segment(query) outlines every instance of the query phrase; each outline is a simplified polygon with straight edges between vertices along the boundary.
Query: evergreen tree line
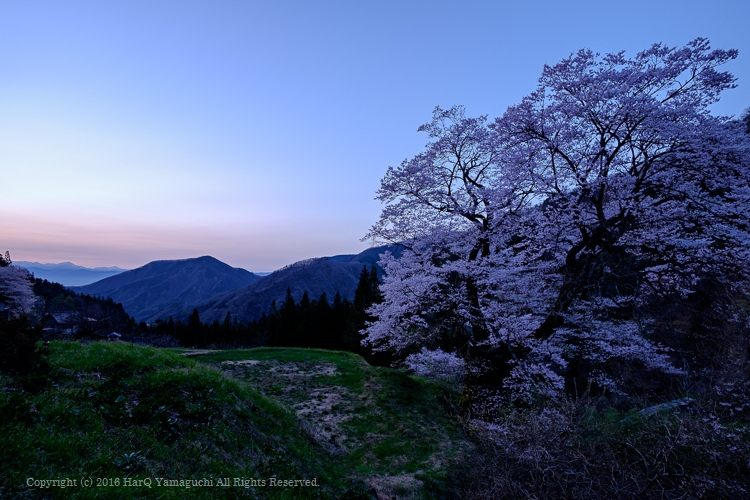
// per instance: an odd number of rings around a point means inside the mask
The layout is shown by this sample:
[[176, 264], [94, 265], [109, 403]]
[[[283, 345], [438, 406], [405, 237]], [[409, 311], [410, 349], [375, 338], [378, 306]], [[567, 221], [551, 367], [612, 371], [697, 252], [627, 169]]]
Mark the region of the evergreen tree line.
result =
[[256, 347], [263, 346], [317, 348], [350, 351], [363, 355], [371, 361], [386, 361], [383, 354], [373, 355], [368, 348], [361, 346], [361, 336], [359, 332], [365, 327], [366, 322], [375, 319], [367, 315], [366, 310], [373, 304], [382, 300], [376, 266], [372, 265], [369, 272], [366, 266], [362, 268], [353, 302], [336, 293], [331, 303], [325, 292], [318, 299], [311, 299], [306, 290], [298, 304], [294, 299], [289, 287], [283, 302], [279, 305], [274, 300], [268, 313], [264, 313], [260, 319], [243, 323], [228, 313], [222, 322], [203, 323], [196, 308], [185, 323], [179, 320], [158, 321], [150, 327], [150, 333], [158, 335], [170, 335], [175, 337], [183, 347], [195, 347], [219, 346], [226, 347]]

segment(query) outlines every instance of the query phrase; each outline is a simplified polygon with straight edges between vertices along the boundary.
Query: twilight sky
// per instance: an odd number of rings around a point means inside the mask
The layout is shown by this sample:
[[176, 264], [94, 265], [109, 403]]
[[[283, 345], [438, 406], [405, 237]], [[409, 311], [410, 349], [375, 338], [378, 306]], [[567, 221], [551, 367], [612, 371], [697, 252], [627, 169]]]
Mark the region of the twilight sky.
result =
[[714, 112], [736, 116], [750, 106], [750, 1], [539, 1], [535, 2], [467, 1], [157, 1], [33, 1], [0, 3], [0, 253], [9, 250], [14, 260], [49, 262], [71, 261], [80, 265], [134, 268], [153, 260], [211, 255], [231, 265], [254, 271], [269, 271], [303, 258], [363, 251], [369, 244], [359, 241], [381, 212], [373, 196], [387, 167], [419, 152], [428, 138], [415, 129], [430, 118], [433, 107], [465, 104], [468, 114], [497, 116], [533, 89], [544, 64], [553, 64], [582, 47], [603, 53], [624, 50], [631, 55], [657, 42], [680, 46], [698, 36], [710, 38], [713, 48], [739, 48], [740, 57], [724, 68], [738, 77], [739, 88], [727, 92]]

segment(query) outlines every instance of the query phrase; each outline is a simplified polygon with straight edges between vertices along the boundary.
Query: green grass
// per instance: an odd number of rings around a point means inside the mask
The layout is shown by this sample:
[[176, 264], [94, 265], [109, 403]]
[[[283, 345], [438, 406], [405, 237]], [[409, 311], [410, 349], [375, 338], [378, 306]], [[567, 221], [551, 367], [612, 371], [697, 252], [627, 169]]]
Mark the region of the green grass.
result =
[[[126, 478], [267, 478], [271, 477], [307, 479], [318, 478], [319, 488], [299, 488], [293, 491], [294, 498], [336, 498], [345, 493], [350, 483], [348, 477], [320, 458], [321, 448], [301, 430], [294, 415], [241, 382], [230, 378], [215, 369], [168, 351], [113, 343], [96, 343], [86, 346], [70, 343], [53, 343], [50, 350], [54, 385], [40, 394], [4, 391], [0, 399], [3, 445], [0, 449], [0, 496], [34, 497], [41, 492], [25, 487], [27, 478], [52, 479], [64, 477], [119, 478], [121, 483]], [[64, 497], [85, 498], [158, 496], [162, 498], [185, 498], [185, 488], [160, 488], [158, 492], [144, 488], [115, 487], [74, 488], [55, 492]], [[282, 489], [196, 488], [190, 491], [191, 498], [241, 497], [289, 498], [290, 491]]]
[[[227, 369], [231, 374], [293, 411], [313, 426], [313, 434], [319, 430], [318, 439], [326, 439], [339, 450], [340, 458], [347, 468], [364, 476], [409, 477], [430, 485], [440, 491], [451, 465], [462, 458], [468, 444], [459, 435], [443, 406], [444, 402], [458, 400], [458, 394], [448, 387], [391, 369], [370, 366], [360, 357], [352, 353], [307, 349], [262, 348], [258, 349], [216, 352], [196, 357], [199, 361]], [[239, 366], [222, 363], [256, 359], [259, 363]]]
[[[466, 447], [440, 403], [457, 396], [448, 388], [389, 369], [372, 367], [352, 353], [297, 349], [266, 349], [219, 351], [185, 358], [184, 350], [160, 349], [105, 342], [85, 345], [54, 341], [50, 347], [51, 385], [37, 394], [19, 390], [8, 376], [0, 379], [0, 498], [371, 498], [370, 487], [406, 498], [437, 498], [445, 496], [447, 471]], [[210, 487], [158, 487], [153, 478], [194, 479], [244, 478], [317, 479], [319, 487], [276, 488]], [[72, 478], [80, 485], [65, 489], [42, 489], [26, 486], [27, 478], [46, 479]], [[117, 486], [80, 488], [81, 478], [120, 480]], [[123, 486], [124, 480], [152, 479], [152, 488]], [[256, 364], [232, 365], [223, 362], [252, 360]]]

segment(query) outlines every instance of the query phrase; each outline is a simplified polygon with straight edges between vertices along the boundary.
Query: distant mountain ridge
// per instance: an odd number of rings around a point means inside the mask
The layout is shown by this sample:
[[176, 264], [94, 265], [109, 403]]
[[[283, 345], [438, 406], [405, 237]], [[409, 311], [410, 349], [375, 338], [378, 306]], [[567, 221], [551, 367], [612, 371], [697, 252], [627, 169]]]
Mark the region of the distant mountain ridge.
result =
[[338, 291], [342, 298], [353, 299], [362, 267], [369, 267], [377, 263], [380, 255], [386, 251], [390, 251], [398, 256], [402, 252], [399, 247], [393, 245], [370, 248], [360, 253], [307, 259], [286, 266], [246, 286], [213, 297], [203, 302], [183, 307], [169, 306], [154, 314], [146, 320], [166, 319], [171, 316], [175, 319], [186, 319], [194, 309], [198, 309], [202, 322], [222, 321], [228, 312], [234, 317], [244, 322], [260, 318], [263, 313], [268, 311], [274, 299], [280, 306], [285, 297], [287, 288], [290, 289], [295, 301], [299, 301], [306, 290], [311, 299], [316, 299], [325, 292], [330, 303]]
[[14, 261], [14, 264], [25, 268], [34, 274], [35, 277], [62, 284], [69, 287], [74, 286], [84, 286], [121, 273], [127, 270], [117, 267], [104, 267], [88, 268], [74, 264], [70, 262], [64, 262], [56, 264], [21, 261]]
[[202, 256], [197, 258], [165, 261], [155, 261], [133, 270], [126, 271], [85, 286], [71, 287], [76, 292], [98, 296], [110, 297], [123, 305], [126, 311], [138, 321], [146, 321], [165, 308], [183, 308], [202, 303], [214, 296], [244, 287], [262, 278], [241, 268], [234, 268], [210, 256]]

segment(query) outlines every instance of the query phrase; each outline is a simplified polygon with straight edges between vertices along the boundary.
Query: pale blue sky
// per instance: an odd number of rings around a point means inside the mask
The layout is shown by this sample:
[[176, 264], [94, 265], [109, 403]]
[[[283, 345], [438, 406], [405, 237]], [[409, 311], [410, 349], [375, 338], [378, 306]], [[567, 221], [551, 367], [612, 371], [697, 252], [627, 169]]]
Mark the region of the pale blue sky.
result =
[[631, 55], [657, 41], [679, 46], [698, 36], [709, 38], [715, 48], [739, 48], [741, 57], [725, 67], [739, 78], [739, 87], [727, 93], [714, 110], [721, 114], [739, 114], [750, 105], [750, 1], [681, 2], [454, 2], [422, 1], [176, 2], [131, 0], [118, 2], [0, 2], [0, 251], [8, 249], [15, 260], [50, 262], [71, 261], [81, 265], [135, 267], [157, 259], [183, 258], [209, 254], [235, 266], [265, 272], [306, 257], [359, 252], [369, 245], [359, 241], [381, 212], [373, 196], [385, 169], [420, 151], [427, 139], [416, 131], [436, 106], [466, 105], [468, 114], [497, 116], [532, 90], [544, 64], [552, 64], [583, 46], [602, 53], [625, 50]]

